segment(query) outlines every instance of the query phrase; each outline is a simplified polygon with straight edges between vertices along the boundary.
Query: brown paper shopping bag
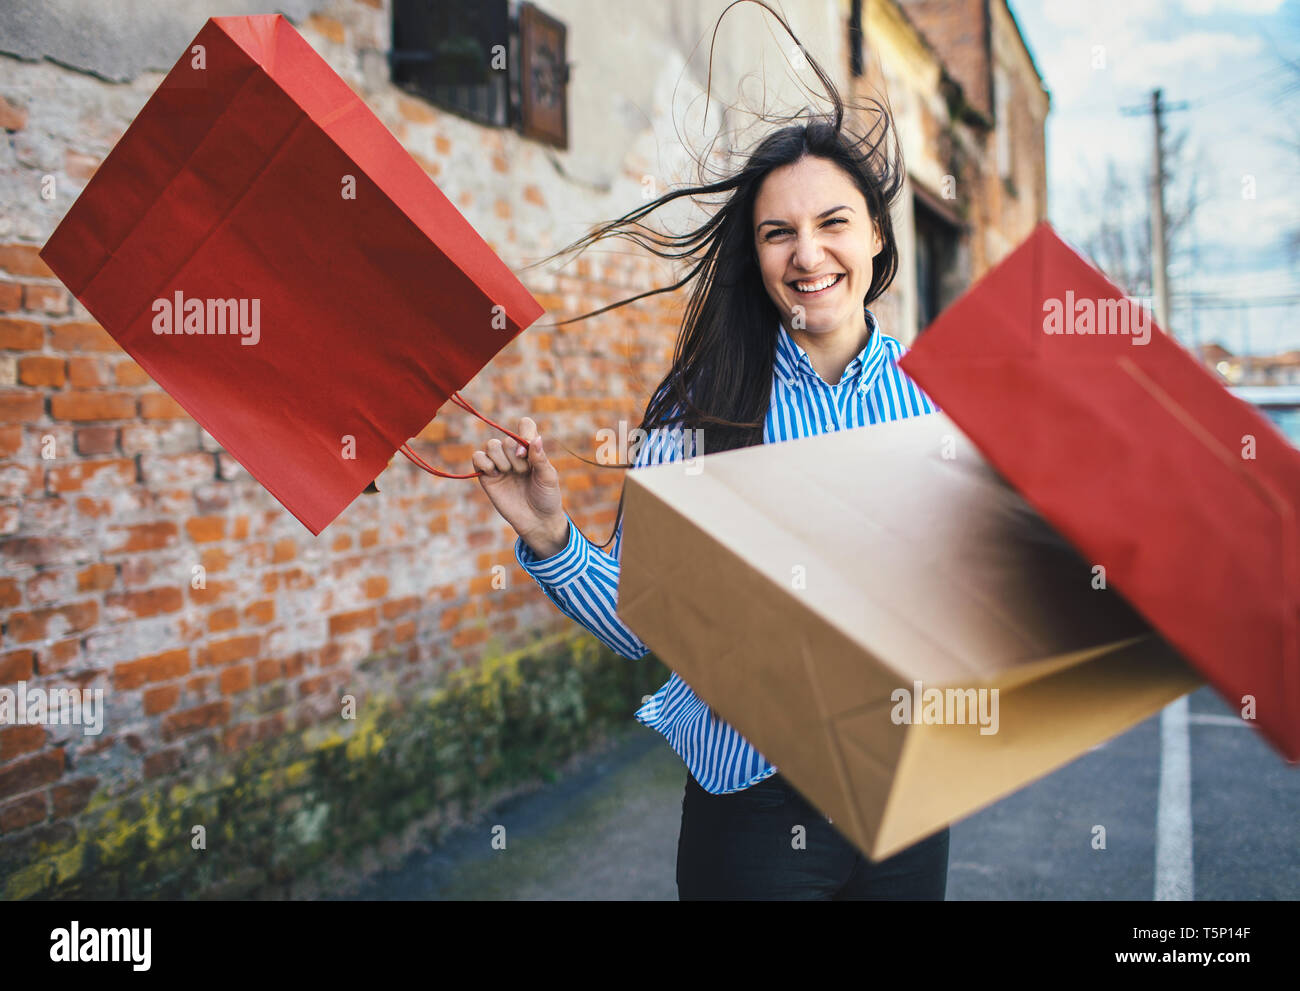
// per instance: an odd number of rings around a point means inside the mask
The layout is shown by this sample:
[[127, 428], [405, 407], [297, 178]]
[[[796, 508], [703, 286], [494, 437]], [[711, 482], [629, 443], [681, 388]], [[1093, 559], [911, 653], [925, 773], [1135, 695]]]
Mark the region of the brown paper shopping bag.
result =
[[949, 418], [937, 414], [639, 469], [628, 475], [618, 613], [634, 632], [869, 857], [881, 860], [1070, 761], [1202, 684], [1202, 680], [1116, 593], [1100, 585], [1092, 568], [999, 477]]

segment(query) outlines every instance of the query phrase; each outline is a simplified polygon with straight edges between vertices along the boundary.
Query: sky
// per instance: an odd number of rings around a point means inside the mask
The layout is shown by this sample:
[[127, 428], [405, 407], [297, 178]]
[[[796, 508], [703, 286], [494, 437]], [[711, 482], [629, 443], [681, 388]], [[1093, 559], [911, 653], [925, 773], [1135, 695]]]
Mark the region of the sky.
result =
[[[1300, 150], [1283, 146], [1283, 139], [1300, 140], [1300, 0], [1009, 0], [1052, 100], [1047, 127], [1049, 219], [1063, 236], [1078, 243], [1091, 221], [1085, 202], [1096, 202], [1109, 159], [1137, 180], [1146, 181], [1152, 164], [1153, 126], [1150, 114], [1126, 115], [1123, 109], [1150, 104], [1151, 90], [1159, 86], [1167, 103], [1187, 105], [1164, 116], [1167, 136], [1186, 130], [1188, 158], [1200, 155], [1204, 199], [1185, 245], [1196, 247], [1171, 265], [1172, 331], [1189, 346], [1214, 340], [1236, 353], [1268, 354], [1300, 348], [1300, 254], [1287, 251], [1287, 233], [1300, 227]], [[1229, 305], [1213, 309], [1206, 297]], [[1183, 294], [1199, 294], [1200, 305]]]

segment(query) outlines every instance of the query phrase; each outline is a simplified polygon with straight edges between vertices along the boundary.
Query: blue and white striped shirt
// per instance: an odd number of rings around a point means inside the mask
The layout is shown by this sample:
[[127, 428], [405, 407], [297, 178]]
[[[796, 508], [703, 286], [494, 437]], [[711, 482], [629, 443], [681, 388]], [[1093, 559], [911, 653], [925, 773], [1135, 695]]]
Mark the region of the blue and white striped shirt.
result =
[[[899, 341], [883, 333], [869, 309], [866, 314], [872, 330], [868, 343], [846, 368], [838, 384], [828, 385], [814, 369], [807, 354], [779, 323], [774, 379], [763, 443], [778, 442], [935, 412], [939, 409], [896, 365], [906, 350]], [[778, 771], [737, 731], [717, 716], [675, 672], [667, 683], [634, 713], [638, 721], [662, 733], [703, 789], [718, 795], [745, 789]], [[516, 559], [556, 606], [621, 656], [637, 660], [650, 650], [616, 615], [622, 531], [621, 520], [614, 537], [612, 555], [596, 548], [571, 520], [566, 548], [541, 560], [520, 537], [515, 546]], [[633, 468], [675, 460], [682, 456], [681, 425], [651, 430], [637, 451]]]

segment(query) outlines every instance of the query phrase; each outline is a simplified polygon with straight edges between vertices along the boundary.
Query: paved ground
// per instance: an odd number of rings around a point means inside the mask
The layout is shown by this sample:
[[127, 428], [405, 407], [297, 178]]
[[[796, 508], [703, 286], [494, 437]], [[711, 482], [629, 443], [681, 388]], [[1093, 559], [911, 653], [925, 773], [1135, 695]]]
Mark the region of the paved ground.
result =
[[[1179, 816], [1190, 817], [1190, 844], [1181, 843], [1185, 869], [1172, 857], [1172, 890], [1199, 900], [1300, 898], [1300, 768], [1290, 768], [1251, 730], [1233, 719], [1208, 686], [1189, 697], [1190, 795], [1180, 813], [1177, 790], [1165, 789], [1164, 808], [1160, 810], [1162, 751], [1170, 749], [1158, 715], [1040, 781], [956, 824], [952, 829], [948, 899], [1152, 899], [1156, 891], [1156, 846], [1179, 853]], [[481, 826], [462, 831], [433, 853], [414, 855], [400, 868], [374, 879], [350, 897], [365, 899], [546, 900], [676, 900], [675, 857], [685, 768], [658, 734], [633, 722], [625, 738], [552, 785], [502, 804]], [[506, 850], [492, 849], [492, 827], [506, 826]], [[1092, 849], [1095, 825], [1106, 827], [1106, 850]]]

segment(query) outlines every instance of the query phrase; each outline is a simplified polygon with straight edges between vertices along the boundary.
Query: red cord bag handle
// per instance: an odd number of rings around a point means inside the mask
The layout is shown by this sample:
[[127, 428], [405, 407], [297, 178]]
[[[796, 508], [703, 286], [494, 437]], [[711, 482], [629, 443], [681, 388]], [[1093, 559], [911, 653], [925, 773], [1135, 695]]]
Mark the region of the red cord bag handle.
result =
[[[426, 462], [404, 442], [398, 450], [418, 467], [429, 473], [440, 477], [460, 479], [466, 479], [478, 477], [484, 474], [481, 470], [465, 474], [449, 473], [433, 467]], [[496, 429], [500, 430], [525, 448], [529, 446], [527, 441], [505, 427], [482, 415], [457, 393], [452, 392], [450, 399], [460, 407]]]

